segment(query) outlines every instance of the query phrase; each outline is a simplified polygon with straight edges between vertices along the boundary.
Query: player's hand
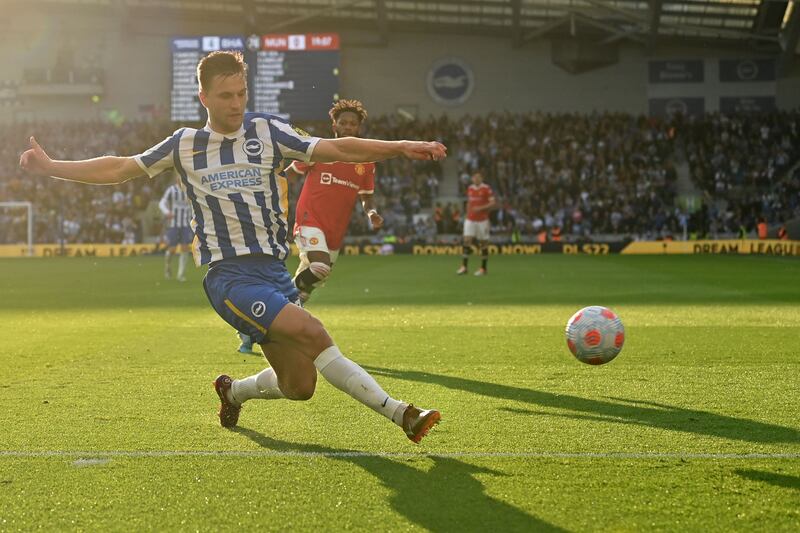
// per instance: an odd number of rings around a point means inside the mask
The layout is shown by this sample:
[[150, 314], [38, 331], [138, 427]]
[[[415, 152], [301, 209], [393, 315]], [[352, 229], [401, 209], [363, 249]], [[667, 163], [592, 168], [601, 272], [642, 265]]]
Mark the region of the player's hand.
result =
[[32, 135], [29, 140], [31, 148], [23, 153], [20, 158], [20, 167], [27, 172], [40, 175], [50, 175], [53, 161], [46, 153]]
[[383, 227], [384, 218], [376, 212], [371, 212], [368, 216], [373, 229], [378, 230]]
[[438, 142], [409, 141], [405, 141], [402, 148], [402, 152], [405, 157], [414, 160], [440, 160], [445, 158], [447, 154], [447, 148], [442, 144]]

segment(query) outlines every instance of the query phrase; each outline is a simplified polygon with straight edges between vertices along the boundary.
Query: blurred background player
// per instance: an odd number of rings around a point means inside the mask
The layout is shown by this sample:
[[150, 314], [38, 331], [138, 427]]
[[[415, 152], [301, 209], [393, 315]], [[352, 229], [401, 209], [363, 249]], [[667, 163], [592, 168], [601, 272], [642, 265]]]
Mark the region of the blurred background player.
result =
[[[305, 175], [306, 177], [297, 205], [294, 233], [300, 256], [300, 264], [293, 279], [300, 293], [301, 302], [306, 302], [312, 291], [325, 283], [337, 258], [348, 227], [355, 202], [359, 199], [373, 229], [381, 229], [384, 219], [378, 214], [373, 197], [374, 189], [375, 163], [303, 163], [295, 160], [286, 170], [287, 178], [292, 179]], [[360, 100], [339, 100], [329, 111], [334, 137], [358, 137], [361, 127], [368, 115]]]
[[193, 232], [190, 226], [192, 216], [191, 207], [188, 202], [186, 192], [178, 185], [179, 177], [175, 173], [175, 182], [166, 189], [158, 205], [166, 221], [166, 230], [167, 248], [165, 254], [164, 274], [166, 279], [172, 279], [171, 259], [174, 254], [179, 253], [177, 280], [181, 282], [185, 281], [185, 267], [193, 237]]
[[463, 252], [462, 265], [457, 271], [457, 275], [465, 275], [468, 271], [468, 262], [472, 249], [472, 245], [475, 240], [481, 248], [482, 262], [481, 267], [473, 274], [480, 276], [487, 274], [488, 254], [488, 248], [490, 232], [489, 212], [497, 206], [493, 191], [483, 180], [483, 174], [479, 171], [470, 176], [472, 183], [467, 190], [467, 205], [463, 231]]

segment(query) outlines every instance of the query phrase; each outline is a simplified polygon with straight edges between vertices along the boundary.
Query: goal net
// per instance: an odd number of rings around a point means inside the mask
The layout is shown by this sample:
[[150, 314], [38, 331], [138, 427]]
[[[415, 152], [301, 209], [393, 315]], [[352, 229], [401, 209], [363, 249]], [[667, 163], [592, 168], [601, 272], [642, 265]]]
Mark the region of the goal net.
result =
[[32, 256], [34, 251], [33, 247], [34, 241], [34, 215], [33, 204], [29, 202], [15, 201], [9, 202], [0, 202], [0, 245], [22, 245], [26, 247], [28, 255]]

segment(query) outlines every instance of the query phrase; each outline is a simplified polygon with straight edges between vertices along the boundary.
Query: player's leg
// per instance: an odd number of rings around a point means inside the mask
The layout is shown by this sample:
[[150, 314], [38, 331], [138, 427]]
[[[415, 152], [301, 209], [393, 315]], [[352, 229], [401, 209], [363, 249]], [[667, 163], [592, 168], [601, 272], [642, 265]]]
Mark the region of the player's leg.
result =
[[335, 259], [328, 248], [324, 233], [318, 228], [307, 226], [299, 226], [295, 233], [296, 241], [300, 254], [300, 263], [294, 277], [294, 283], [300, 293], [301, 302], [306, 302], [314, 290], [324, 285], [331, 272], [332, 263]]
[[253, 349], [254, 343], [250, 336], [242, 332], [236, 331], [239, 342], [238, 352], [243, 354], [250, 355], [260, 355]]
[[265, 342], [261, 345], [264, 353], [271, 366], [256, 374], [243, 379], [233, 380], [229, 399], [233, 402], [240, 404], [253, 399], [275, 399], [286, 398], [294, 400], [307, 400], [313, 395], [316, 385], [317, 373], [312, 361], [291, 347], [277, 342]]
[[479, 245], [481, 252], [481, 266], [474, 274], [477, 276], [487, 275], [488, 271], [488, 258], [489, 252], [488, 245], [489, 245], [488, 241], [480, 241]]
[[165, 251], [164, 276], [166, 280], [172, 279], [172, 264], [171, 266], [172, 256], [176, 253], [176, 248], [168, 246]]
[[[296, 299], [296, 292], [282, 262], [267, 258], [238, 258], [211, 267], [203, 281], [204, 287], [209, 300], [216, 312], [230, 325], [236, 329], [242, 339], [252, 348], [252, 344], [266, 342], [267, 331], [275, 317], [285, 305], [290, 305], [286, 293]], [[220, 399], [219, 417], [222, 427], [232, 427], [237, 424], [242, 403], [247, 400], [256, 398], [273, 399], [286, 397], [278, 386], [277, 377], [274, 369], [268, 368], [252, 376], [237, 381], [224, 374], [217, 377], [213, 385]], [[283, 273], [282, 284], [276, 282], [275, 272]], [[277, 359], [274, 364], [281, 367], [281, 359]], [[313, 367], [313, 363], [305, 366]]]
[[466, 220], [465, 219], [464, 228], [462, 259], [462, 263], [460, 267], [457, 271], [457, 275], [465, 275], [468, 271], [468, 266], [469, 256], [472, 252], [472, 245], [474, 238], [475, 229], [472, 221]]
[[[417, 443], [440, 418], [438, 411], [423, 411], [392, 398], [386, 394], [368, 373], [341, 353], [319, 321], [303, 309], [290, 303], [298, 294], [282, 262], [275, 261], [262, 263], [236, 262], [211, 267], [204, 281], [204, 287], [213, 307], [226, 321], [261, 344], [273, 368], [241, 381], [251, 380], [258, 389], [271, 392], [260, 397], [282, 397], [276, 392], [298, 399], [307, 399], [313, 394], [315, 383], [314, 369], [318, 370], [330, 383], [400, 425], [411, 440]], [[236, 425], [241, 407], [238, 397], [233, 399], [231, 391], [239, 382], [221, 374], [214, 384], [221, 401], [219, 415], [221, 424], [227, 428]]]
[[[345, 357], [328, 334], [321, 322], [305, 310], [296, 306], [286, 305], [272, 323], [269, 335], [278, 345], [291, 347], [288, 353], [297, 353], [310, 360], [327, 381], [363, 404], [391, 420], [403, 429], [411, 440], [417, 443], [440, 418], [439, 412], [432, 410], [423, 411], [392, 397], [383, 390], [373, 377], [356, 363]], [[295, 365], [290, 362], [284, 368], [276, 369], [279, 379], [285, 379], [290, 383], [298, 382], [301, 387], [306, 381], [304, 365]], [[268, 353], [271, 348], [262, 345]], [[286, 377], [280, 375], [285, 372], [289, 373]]]
[[481, 257], [482, 261], [480, 269], [475, 272], [476, 276], [486, 275], [488, 273], [489, 237], [490, 223], [488, 219], [479, 223], [478, 224], [477, 238], [481, 252]]
[[178, 228], [168, 228], [166, 232], [167, 247], [165, 253], [164, 275], [166, 279], [172, 279], [172, 264], [171, 266], [172, 256], [176, 254], [177, 247], [179, 244], [179, 239]]
[[329, 253], [325, 251], [307, 251], [302, 258], [294, 279], [295, 285], [301, 293], [301, 299], [304, 303], [314, 290], [323, 286], [329, 277], [331, 270], [331, 257]]
[[186, 281], [185, 276], [185, 270], [190, 251], [190, 247], [192, 239], [192, 233], [190, 228], [186, 227], [187, 228], [181, 228], [180, 232], [181, 234], [180, 238], [179, 253], [178, 268], [177, 281]]

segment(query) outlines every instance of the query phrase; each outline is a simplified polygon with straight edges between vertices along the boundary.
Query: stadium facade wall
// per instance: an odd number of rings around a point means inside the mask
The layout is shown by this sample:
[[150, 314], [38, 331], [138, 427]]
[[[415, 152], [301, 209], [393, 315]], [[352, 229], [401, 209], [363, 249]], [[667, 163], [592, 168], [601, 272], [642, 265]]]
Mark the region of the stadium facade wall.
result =
[[[660, 46], [654, 56], [647, 56], [643, 46], [620, 44], [618, 63], [573, 76], [552, 63], [550, 42], [544, 38], [513, 48], [510, 38], [503, 38], [442, 34], [390, 34], [387, 46], [364, 45], [376, 36], [344, 33], [341, 61], [341, 96], [362, 98], [372, 113], [392, 113], [400, 106], [424, 116], [432, 113], [477, 114], [506, 109], [513, 112], [540, 110], [555, 112], [607, 110], [639, 114], [648, 113], [648, 97], [655, 96], [647, 83], [649, 59], [704, 59], [712, 63], [719, 57], [743, 58], [750, 55], [740, 50]], [[105, 88], [98, 104], [88, 96], [56, 97], [37, 97], [24, 106], [0, 106], [0, 120], [57, 118], [62, 119], [102, 118], [110, 110], [135, 119], [151, 116], [152, 110], [168, 110], [171, 64], [169, 41], [170, 36], [211, 34], [226, 35], [241, 33], [242, 28], [210, 21], [124, 20], [93, 14], [86, 10], [73, 14], [55, 9], [44, 16], [40, 9], [21, 10], [5, 29], [0, 54], [1, 80], [21, 80], [24, 68], [52, 68], [60, 54], [71, 53], [77, 66], [98, 65], [105, 69]], [[449, 58], [459, 58], [474, 74], [474, 89], [465, 103], [451, 107], [435, 102], [427, 90], [427, 76], [433, 64]], [[707, 98], [707, 110], [715, 110], [720, 96], [751, 96], [763, 93], [765, 86], [743, 83], [725, 87], [709, 82], [701, 88]], [[800, 66], [796, 65], [790, 76], [772, 84], [778, 107], [788, 109], [800, 106]], [[695, 86], [671, 86], [670, 95], [684, 91], [688, 97], [699, 89]]]

